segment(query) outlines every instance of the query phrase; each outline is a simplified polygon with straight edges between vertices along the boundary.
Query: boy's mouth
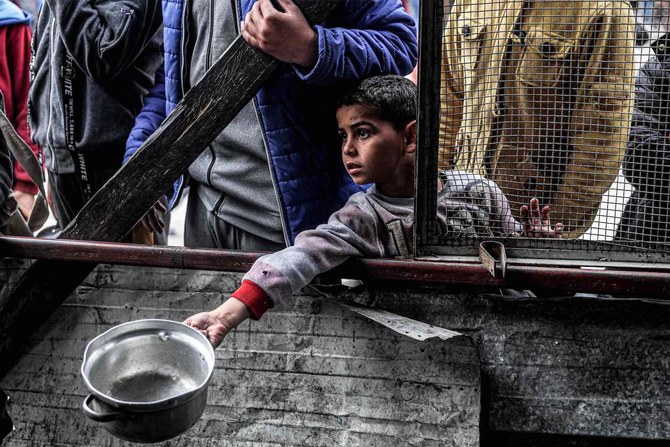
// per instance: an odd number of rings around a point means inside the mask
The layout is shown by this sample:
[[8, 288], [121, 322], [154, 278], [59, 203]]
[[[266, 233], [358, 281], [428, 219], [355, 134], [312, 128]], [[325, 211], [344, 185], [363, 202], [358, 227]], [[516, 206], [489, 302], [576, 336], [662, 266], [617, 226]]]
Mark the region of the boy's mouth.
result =
[[352, 162], [346, 162], [345, 166], [349, 174], [352, 175], [357, 173], [361, 170], [362, 166]]

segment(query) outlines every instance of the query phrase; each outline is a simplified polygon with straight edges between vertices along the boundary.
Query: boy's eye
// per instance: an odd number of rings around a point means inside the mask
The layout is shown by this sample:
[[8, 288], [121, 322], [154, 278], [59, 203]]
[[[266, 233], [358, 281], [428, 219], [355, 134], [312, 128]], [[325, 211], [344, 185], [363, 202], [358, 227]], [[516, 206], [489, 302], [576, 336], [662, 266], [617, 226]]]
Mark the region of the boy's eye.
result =
[[357, 134], [359, 138], [366, 138], [370, 136], [370, 132], [366, 129], [358, 129]]
[[340, 130], [339, 135], [342, 141], [346, 141], [347, 140], [347, 136], [346, 132], [342, 131], [341, 132]]

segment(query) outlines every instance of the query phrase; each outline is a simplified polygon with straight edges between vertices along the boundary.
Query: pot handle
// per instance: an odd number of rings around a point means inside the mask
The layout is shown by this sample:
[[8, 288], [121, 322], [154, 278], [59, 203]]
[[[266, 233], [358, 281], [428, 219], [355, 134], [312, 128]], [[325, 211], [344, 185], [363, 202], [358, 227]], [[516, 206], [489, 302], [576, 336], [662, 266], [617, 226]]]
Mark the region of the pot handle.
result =
[[125, 416], [119, 412], [101, 413], [94, 410], [90, 407], [91, 401], [96, 398], [93, 394], [89, 394], [84, 400], [82, 404], [83, 411], [85, 412], [86, 416], [92, 420], [99, 422], [109, 422], [121, 419]]

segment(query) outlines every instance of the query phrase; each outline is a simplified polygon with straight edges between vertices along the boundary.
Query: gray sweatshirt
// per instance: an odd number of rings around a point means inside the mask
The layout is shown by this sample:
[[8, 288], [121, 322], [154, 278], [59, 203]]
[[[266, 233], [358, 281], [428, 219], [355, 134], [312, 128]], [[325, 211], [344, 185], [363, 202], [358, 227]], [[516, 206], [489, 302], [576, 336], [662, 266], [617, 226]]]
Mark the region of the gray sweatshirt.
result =
[[[352, 196], [343, 208], [331, 215], [327, 223], [299, 234], [293, 246], [258, 259], [243, 279], [251, 281], [263, 289], [276, 305], [310, 282], [314, 277], [339, 265], [352, 256], [379, 258], [409, 257], [413, 253], [414, 198], [396, 198], [384, 196], [373, 186], [366, 192], [361, 192]], [[507, 199], [496, 184], [477, 175], [456, 171], [449, 171], [443, 188], [438, 195], [438, 221], [442, 232], [451, 237], [489, 237], [497, 235], [508, 235], [521, 230], [520, 224], [513, 219]]]
[[[204, 206], [219, 218], [249, 233], [279, 243], [285, 242], [279, 211], [279, 207], [268, 164], [263, 133], [254, 101], [250, 101], [232, 121], [208, 146], [189, 168], [190, 180], [198, 183], [198, 195]], [[184, 71], [183, 75], [185, 92], [198, 82], [217, 59], [238, 36], [235, 0], [191, 0], [186, 4]]]

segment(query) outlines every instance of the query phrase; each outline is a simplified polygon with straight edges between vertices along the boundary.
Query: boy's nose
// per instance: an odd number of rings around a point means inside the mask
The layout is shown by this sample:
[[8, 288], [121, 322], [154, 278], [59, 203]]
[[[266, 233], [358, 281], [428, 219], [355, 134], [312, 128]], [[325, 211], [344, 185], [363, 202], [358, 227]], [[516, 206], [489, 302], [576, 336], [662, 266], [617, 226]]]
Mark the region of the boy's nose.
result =
[[356, 151], [355, 146], [351, 141], [349, 138], [348, 140], [344, 141], [342, 150], [344, 154], [349, 155], [355, 154]]

